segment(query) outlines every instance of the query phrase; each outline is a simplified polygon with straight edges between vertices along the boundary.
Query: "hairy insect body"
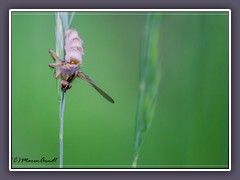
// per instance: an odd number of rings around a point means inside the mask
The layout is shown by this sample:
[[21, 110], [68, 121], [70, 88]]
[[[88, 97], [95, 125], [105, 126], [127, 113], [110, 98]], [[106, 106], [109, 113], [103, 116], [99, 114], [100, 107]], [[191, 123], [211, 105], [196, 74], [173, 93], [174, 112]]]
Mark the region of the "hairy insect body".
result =
[[114, 103], [114, 100], [102, 90], [97, 86], [95, 84], [90, 78], [81, 71], [80, 67], [82, 64], [82, 56], [84, 55], [83, 46], [82, 48], [83, 42], [79, 36], [77, 31], [73, 29], [71, 29], [66, 32], [65, 37], [65, 58], [64, 60], [59, 57], [53, 50], [49, 50], [49, 52], [52, 57], [55, 61], [55, 63], [48, 64], [50, 65], [48, 66], [55, 69], [54, 76], [56, 78], [61, 78], [61, 82], [60, 83], [61, 89], [65, 92], [72, 87], [72, 82], [75, 78], [79, 78], [87, 82], [91, 85], [105, 98], [109, 101], [113, 103]]
[[77, 31], [72, 29], [71, 29], [67, 31], [65, 37], [65, 54], [66, 52], [65, 58], [66, 62], [67, 62], [71, 64], [80, 65], [82, 64], [82, 59], [83, 53], [84, 55], [82, 44], [83, 46], [83, 42], [79, 36]]

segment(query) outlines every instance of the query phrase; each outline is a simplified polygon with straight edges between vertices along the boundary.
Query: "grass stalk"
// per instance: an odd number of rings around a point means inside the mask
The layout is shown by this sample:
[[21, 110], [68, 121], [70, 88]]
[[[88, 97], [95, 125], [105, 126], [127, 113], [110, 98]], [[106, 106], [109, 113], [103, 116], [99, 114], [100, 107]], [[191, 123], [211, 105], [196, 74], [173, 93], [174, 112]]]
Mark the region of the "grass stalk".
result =
[[[63, 59], [64, 59], [65, 52], [64, 49], [65, 31], [69, 29], [70, 23], [68, 23], [72, 21], [74, 15], [73, 11], [69, 22], [69, 17], [68, 12], [56, 12], [55, 16], [56, 24], [56, 32], [55, 30], [56, 36], [56, 53]], [[59, 163], [59, 167], [62, 168], [63, 168], [63, 155], [64, 145], [63, 141], [64, 123], [64, 114], [66, 98], [66, 93], [62, 91], [60, 87], [60, 83], [61, 79], [59, 79], [58, 81], [58, 85], [59, 105], [59, 113], [60, 123], [59, 138], [60, 144]]]
[[133, 158], [132, 163], [132, 167], [135, 168], [137, 167], [138, 160], [142, 144], [149, 129], [153, 120], [155, 112], [159, 91], [160, 77], [160, 70], [161, 72], [160, 63], [159, 43], [160, 37], [160, 33], [161, 15], [157, 15], [153, 13], [147, 15], [144, 38], [143, 40], [141, 61], [140, 62], [140, 74], [139, 93], [138, 104], [136, 118], [136, 124], [135, 133]]

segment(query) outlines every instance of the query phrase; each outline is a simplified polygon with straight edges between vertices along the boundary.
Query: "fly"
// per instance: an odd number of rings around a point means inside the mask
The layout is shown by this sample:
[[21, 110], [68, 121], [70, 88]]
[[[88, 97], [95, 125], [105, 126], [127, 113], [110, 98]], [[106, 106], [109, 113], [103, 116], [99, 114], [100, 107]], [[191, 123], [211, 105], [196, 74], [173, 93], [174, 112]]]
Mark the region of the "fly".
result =
[[83, 72], [80, 67], [82, 63], [82, 55], [84, 55], [83, 48], [82, 49], [83, 42], [78, 35], [77, 31], [73, 29], [71, 29], [66, 32], [65, 37], [65, 60], [61, 59], [54, 51], [50, 49], [49, 52], [51, 56], [55, 61], [54, 63], [49, 64], [49, 68], [50, 67], [55, 69], [54, 76], [54, 78], [61, 78], [60, 85], [61, 89], [65, 92], [71, 88], [72, 87], [72, 83], [76, 78], [80, 78], [88, 83], [101, 94], [104, 98], [108, 100], [109, 102], [114, 103], [114, 100], [105, 92], [96, 85], [90, 77], [83, 73]]

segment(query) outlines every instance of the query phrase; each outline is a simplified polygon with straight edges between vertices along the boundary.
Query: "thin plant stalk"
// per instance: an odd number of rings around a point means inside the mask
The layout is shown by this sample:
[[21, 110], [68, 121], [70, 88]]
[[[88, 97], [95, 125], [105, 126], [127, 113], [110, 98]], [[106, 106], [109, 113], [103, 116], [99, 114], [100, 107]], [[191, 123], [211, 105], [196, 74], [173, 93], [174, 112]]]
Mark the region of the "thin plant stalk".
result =
[[[68, 12], [56, 12], [55, 16], [56, 22], [56, 52], [60, 58], [64, 59], [65, 52], [64, 51], [64, 41], [65, 41], [64, 37], [65, 33], [69, 28], [70, 24], [72, 21], [74, 14], [74, 12], [72, 12], [71, 17], [69, 22], [69, 19]], [[59, 167], [62, 168], [63, 168], [63, 153], [64, 145], [63, 141], [64, 123], [64, 114], [66, 98], [66, 93], [61, 90], [60, 86], [60, 82], [61, 80], [59, 78], [58, 82], [58, 86], [59, 104], [59, 109], [60, 127], [59, 136], [60, 146], [59, 163]]]
[[135, 168], [137, 167], [138, 160], [140, 152], [143, 142], [150, 127], [155, 114], [155, 111], [159, 92], [160, 76], [161, 76], [160, 57], [159, 49], [160, 33], [161, 15], [152, 13], [147, 15], [144, 38], [143, 37], [142, 54], [140, 64], [140, 74], [139, 93], [138, 104], [136, 118], [136, 126], [135, 133], [133, 158], [132, 163], [132, 167]]
[[63, 169], [63, 135], [64, 119], [64, 113], [65, 107], [66, 93], [62, 92], [61, 91], [62, 98], [61, 96], [60, 107], [60, 165], [59, 163], [61, 169], [62, 167]]

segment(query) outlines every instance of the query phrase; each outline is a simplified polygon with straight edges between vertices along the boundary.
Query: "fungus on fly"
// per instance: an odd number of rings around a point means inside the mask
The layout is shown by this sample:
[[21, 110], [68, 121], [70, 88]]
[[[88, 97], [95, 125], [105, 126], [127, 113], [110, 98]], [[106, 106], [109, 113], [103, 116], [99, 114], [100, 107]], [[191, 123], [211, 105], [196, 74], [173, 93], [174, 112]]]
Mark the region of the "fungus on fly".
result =
[[65, 92], [72, 87], [72, 82], [75, 78], [79, 78], [89, 83], [93, 87], [105, 98], [110, 102], [114, 104], [114, 100], [96, 85], [95, 84], [88, 76], [83, 73], [80, 67], [82, 64], [82, 56], [84, 55], [84, 51], [82, 46], [83, 42], [79, 36], [77, 31], [73, 29], [70, 29], [66, 31], [65, 36], [65, 58], [64, 60], [59, 57], [54, 51], [50, 49], [49, 52], [52, 57], [55, 61], [54, 63], [49, 64], [49, 68], [50, 67], [55, 69], [54, 76], [54, 78], [61, 78], [61, 82], [60, 83], [61, 89]]

